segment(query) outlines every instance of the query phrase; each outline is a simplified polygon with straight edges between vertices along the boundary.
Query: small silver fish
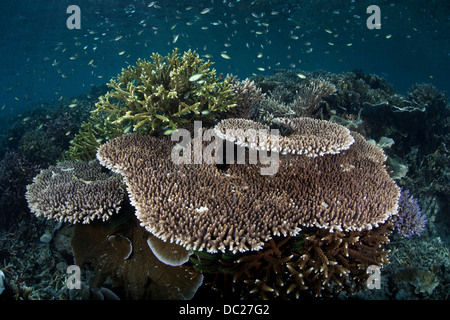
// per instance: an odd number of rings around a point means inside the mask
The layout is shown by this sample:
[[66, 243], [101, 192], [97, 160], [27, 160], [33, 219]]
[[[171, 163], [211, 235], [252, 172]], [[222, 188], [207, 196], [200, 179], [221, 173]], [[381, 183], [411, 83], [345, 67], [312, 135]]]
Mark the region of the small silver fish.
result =
[[190, 76], [189, 81], [193, 82], [197, 81], [201, 79], [203, 75], [202, 73], [195, 73], [197, 74], [192, 74], [194, 75]]
[[205, 14], [211, 11], [213, 9], [211, 8], [206, 8], [204, 9], [199, 13], [204, 14]]

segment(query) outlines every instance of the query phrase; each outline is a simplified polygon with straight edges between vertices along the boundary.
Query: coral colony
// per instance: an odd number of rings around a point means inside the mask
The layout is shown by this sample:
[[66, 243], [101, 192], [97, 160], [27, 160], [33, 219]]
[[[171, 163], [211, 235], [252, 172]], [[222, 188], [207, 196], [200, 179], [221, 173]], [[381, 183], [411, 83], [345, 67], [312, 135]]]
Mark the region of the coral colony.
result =
[[[75, 138], [65, 157], [79, 161], [65, 161], [42, 171], [27, 188], [26, 198], [32, 211], [38, 216], [76, 224], [72, 245], [76, 262], [80, 267], [92, 265], [97, 272], [97, 283], [113, 274], [117, 285], [126, 288], [127, 298], [192, 298], [207, 276], [209, 285], [227, 295], [230, 287], [239, 296], [253, 298], [321, 296], [330, 298], [341, 291], [356, 292], [364, 286], [367, 276], [365, 271], [369, 265], [381, 266], [386, 263], [390, 218], [397, 213], [400, 190], [387, 172], [384, 164], [386, 157], [383, 150], [370, 143], [360, 134], [338, 124], [306, 116], [320, 113], [319, 100], [335, 91], [335, 86], [322, 79], [312, 80], [300, 90], [303, 94], [286, 107], [293, 116], [266, 112], [265, 121], [259, 122], [249, 118], [255, 105], [267, 98], [250, 80], [240, 81], [230, 75], [220, 83], [211, 67], [190, 50], [181, 56], [175, 51], [166, 58], [154, 53], [151, 62], [140, 60], [108, 84], [113, 89], [100, 98], [93, 115]], [[270, 174], [264, 174], [261, 169], [270, 165], [274, 167]], [[99, 164], [111, 170], [109, 174], [102, 172]], [[271, 130], [274, 126], [281, 128], [284, 134]], [[194, 147], [187, 143], [194, 135]], [[233, 153], [235, 146], [241, 153]]]
[[[94, 278], [90, 284], [100, 296], [118, 298], [105, 285], [122, 290], [122, 296], [129, 299], [192, 299], [200, 287], [212, 288], [223, 296], [253, 299], [326, 297], [336, 297], [342, 293], [353, 294], [367, 287], [368, 267], [380, 268], [388, 263], [389, 236], [394, 228], [403, 237], [422, 234], [427, 220], [414, 197], [397, 186], [394, 173], [386, 165], [388, 157], [382, 148], [366, 139], [368, 128], [360, 116], [363, 105], [365, 111], [387, 107], [389, 103], [379, 103], [389, 98], [392, 90], [378, 78], [351, 73], [341, 75], [283, 72], [268, 77], [240, 80], [233, 76], [217, 76], [211, 62], [204, 62], [193, 50], [180, 54], [175, 50], [167, 56], [152, 54], [151, 61], [139, 60], [108, 83], [110, 91], [101, 93], [93, 111], [73, 139], [62, 160], [41, 170], [26, 188], [25, 196], [29, 208], [36, 217], [55, 220], [72, 227], [71, 248], [75, 265], [92, 272]], [[348, 105], [348, 114], [339, 114], [330, 109]], [[396, 108], [410, 103], [394, 95]], [[422, 97], [416, 89], [414, 103], [418, 105]], [[370, 89], [373, 81], [378, 89]]]
[[399, 200], [399, 208], [398, 213], [394, 221], [395, 228], [399, 234], [403, 237], [407, 238], [415, 235], [420, 236], [424, 232], [427, 221], [425, 214], [423, 214], [419, 206], [418, 201], [413, 195], [411, 195], [409, 190], [402, 190]]
[[164, 57], [156, 53], [150, 58], [154, 61], [138, 60], [136, 66], [130, 66], [108, 84], [112, 90], [100, 97], [92, 116], [75, 137], [66, 157], [70, 159], [90, 160], [94, 159], [96, 150], [104, 141], [133, 131], [146, 134], [159, 133], [169, 134], [179, 127], [195, 120], [212, 121], [218, 114], [236, 106], [239, 96], [233, 90], [232, 80], [236, 83], [235, 79], [228, 77], [221, 82], [217, 76], [214, 69], [210, 69], [212, 63], [203, 61], [195, 52], [187, 51], [181, 57], [176, 49], [172, 53]]

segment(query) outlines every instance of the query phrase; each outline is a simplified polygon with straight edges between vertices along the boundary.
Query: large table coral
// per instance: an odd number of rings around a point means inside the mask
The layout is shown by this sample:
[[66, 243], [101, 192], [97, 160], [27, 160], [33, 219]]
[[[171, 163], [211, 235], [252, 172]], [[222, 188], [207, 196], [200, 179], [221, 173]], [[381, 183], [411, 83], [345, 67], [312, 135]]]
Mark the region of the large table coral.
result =
[[97, 155], [102, 165], [124, 176], [132, 204], [136, 207], [138, 217], [145, 228], [162, 240], [177, 243], [189, 249], [211, 252], [225, 251], [240, 252], [261, 249], [265, 242], [275, 236], [294, 236], [304, 227], [316, 227], [331, 230], [363, 230], [378, 226], [396, 213], [399, 189], [386, 171], [383, 163], [379, 161], [383, 154], [381, 150], [373, 151], [372, 145], [355, 133], [355, 142], [348, 149], [340, 153], [310, 158], [302, 156], [281, 157], [278, 172], [273, 176], [260, 175], [261, 164], [230, 164], [225, 171], [212, 164], [175, 164], [170, 158], [174, 144], [169, 139], [135, 135], [126, 135], [108, 142], [99, 149]]

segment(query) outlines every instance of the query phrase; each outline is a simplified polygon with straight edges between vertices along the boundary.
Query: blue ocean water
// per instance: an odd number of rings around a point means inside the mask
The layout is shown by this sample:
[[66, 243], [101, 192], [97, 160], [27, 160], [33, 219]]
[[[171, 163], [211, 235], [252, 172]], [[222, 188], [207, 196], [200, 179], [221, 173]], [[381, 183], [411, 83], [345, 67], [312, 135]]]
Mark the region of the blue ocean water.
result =
[[[85, 92], [93, 84], [103, 84], [139, 58], [148, 58], [154, 51], [164, 55], [176, 47], [182, 51], [193, 48], [201, 55], [209, 55], [219, 73], [232, 73], [243, 79], [254, 74], [272, 74], [274, 69], [293, 68], [310, 71], [319, 69], [336, 73], [358, 69], [384, 77], [400, 92], [404, 92], [415, 83], [431, 83], [441, 90], [449, 92], [450, 53], [449, 49], [450, 5], [448, 1], [386, 1], [372, 2], [351, 0], [347, 1], [260, 1], [256, 0], [194, 1], [117, 1], [7, 1], [2, 2], [1, 18], [0, 57], [1, 69], [0, 78], [2, 115], [17, 114], [30, 103], [56, 100]], [[67, 6], [76, 4], [81, 10], [81, 28], [69, 30], [66, 24], [70, 14], [66, 13]], [[369, 29], [366, 23], [371, 14], [366, 13], [367, 7], [375, 3], [380, 9], [381, 29]], [[226, 52], [231, 59], [221, 57], [222, 52]]]

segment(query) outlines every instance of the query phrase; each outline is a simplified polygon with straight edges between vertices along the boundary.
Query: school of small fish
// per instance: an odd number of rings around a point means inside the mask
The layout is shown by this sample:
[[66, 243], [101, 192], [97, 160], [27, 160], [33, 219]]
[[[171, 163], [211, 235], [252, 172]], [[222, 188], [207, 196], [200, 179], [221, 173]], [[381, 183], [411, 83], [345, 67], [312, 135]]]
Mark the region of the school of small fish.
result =
[[[107, 10], [101, 6], [90, 8], [90, 13], [86, 15], [81, 29], [76, 32], [64, 30], [64, 37], [55, 37], [53, 45], [47, 44], [44, 56], [31, 69], [39, 83], [51, 82], [48, 86], [53, 86], [54, 100], [59, 101], [63, 99], [63, 91], [74, 86], [84, 91], [94, 85], [103, 84], [119, 73], [121, 69], [134, 64], [138, 58], [148, 59], [153, 52], [158, 52], [164, 55], [177, 47], [181, 53], [190, 49], [196, 50], [202, 58], [212, 60], [222, 72], [238, 73], [243, 68], [249, 76], [284, 68], [301, 68], [308, 65], [310, 60], [318, 55], [331, 57], [336, 63], [343, 62], [347, 53], [356, 50], [357, 45], [369, 40], [357, 36], [350, 27], [364, 28], [365, 22], [365, 13], [358, 10], [354, 0], [340, 9], [332, 8], [322, 8], [318, 14], [329, 19], [312, 22], [304, 14], [301, 6], [296, 7], [288, 2], [274, 2], [230, 0], [209, 0], [196, 2], [183, 7], [176, 2], [134, 0], [127, 4], [120, 2], [114, 7]], [[381, 38], [391, 42], [399, 36], [382, 30], [367, 33], [367, 37]], [[39, 96], [39, 92], [28, 92], [23, 96], [14, 96], [16, 102], [28, 101], [33, 97]], [[188, 79], [193, 82], [201, 81], [203, 74], [194, 74]], [[15, 84], [5, 87], [5, 92], [11, 91]], [[415, 26], [405, 39], [418, 30]], [[9, 108], [4, 104], [0, 111]], [[299, 72], [298, 76], [303, 79], [304, 75]], [[341, 19], [343, 23], [332, 23]]]

